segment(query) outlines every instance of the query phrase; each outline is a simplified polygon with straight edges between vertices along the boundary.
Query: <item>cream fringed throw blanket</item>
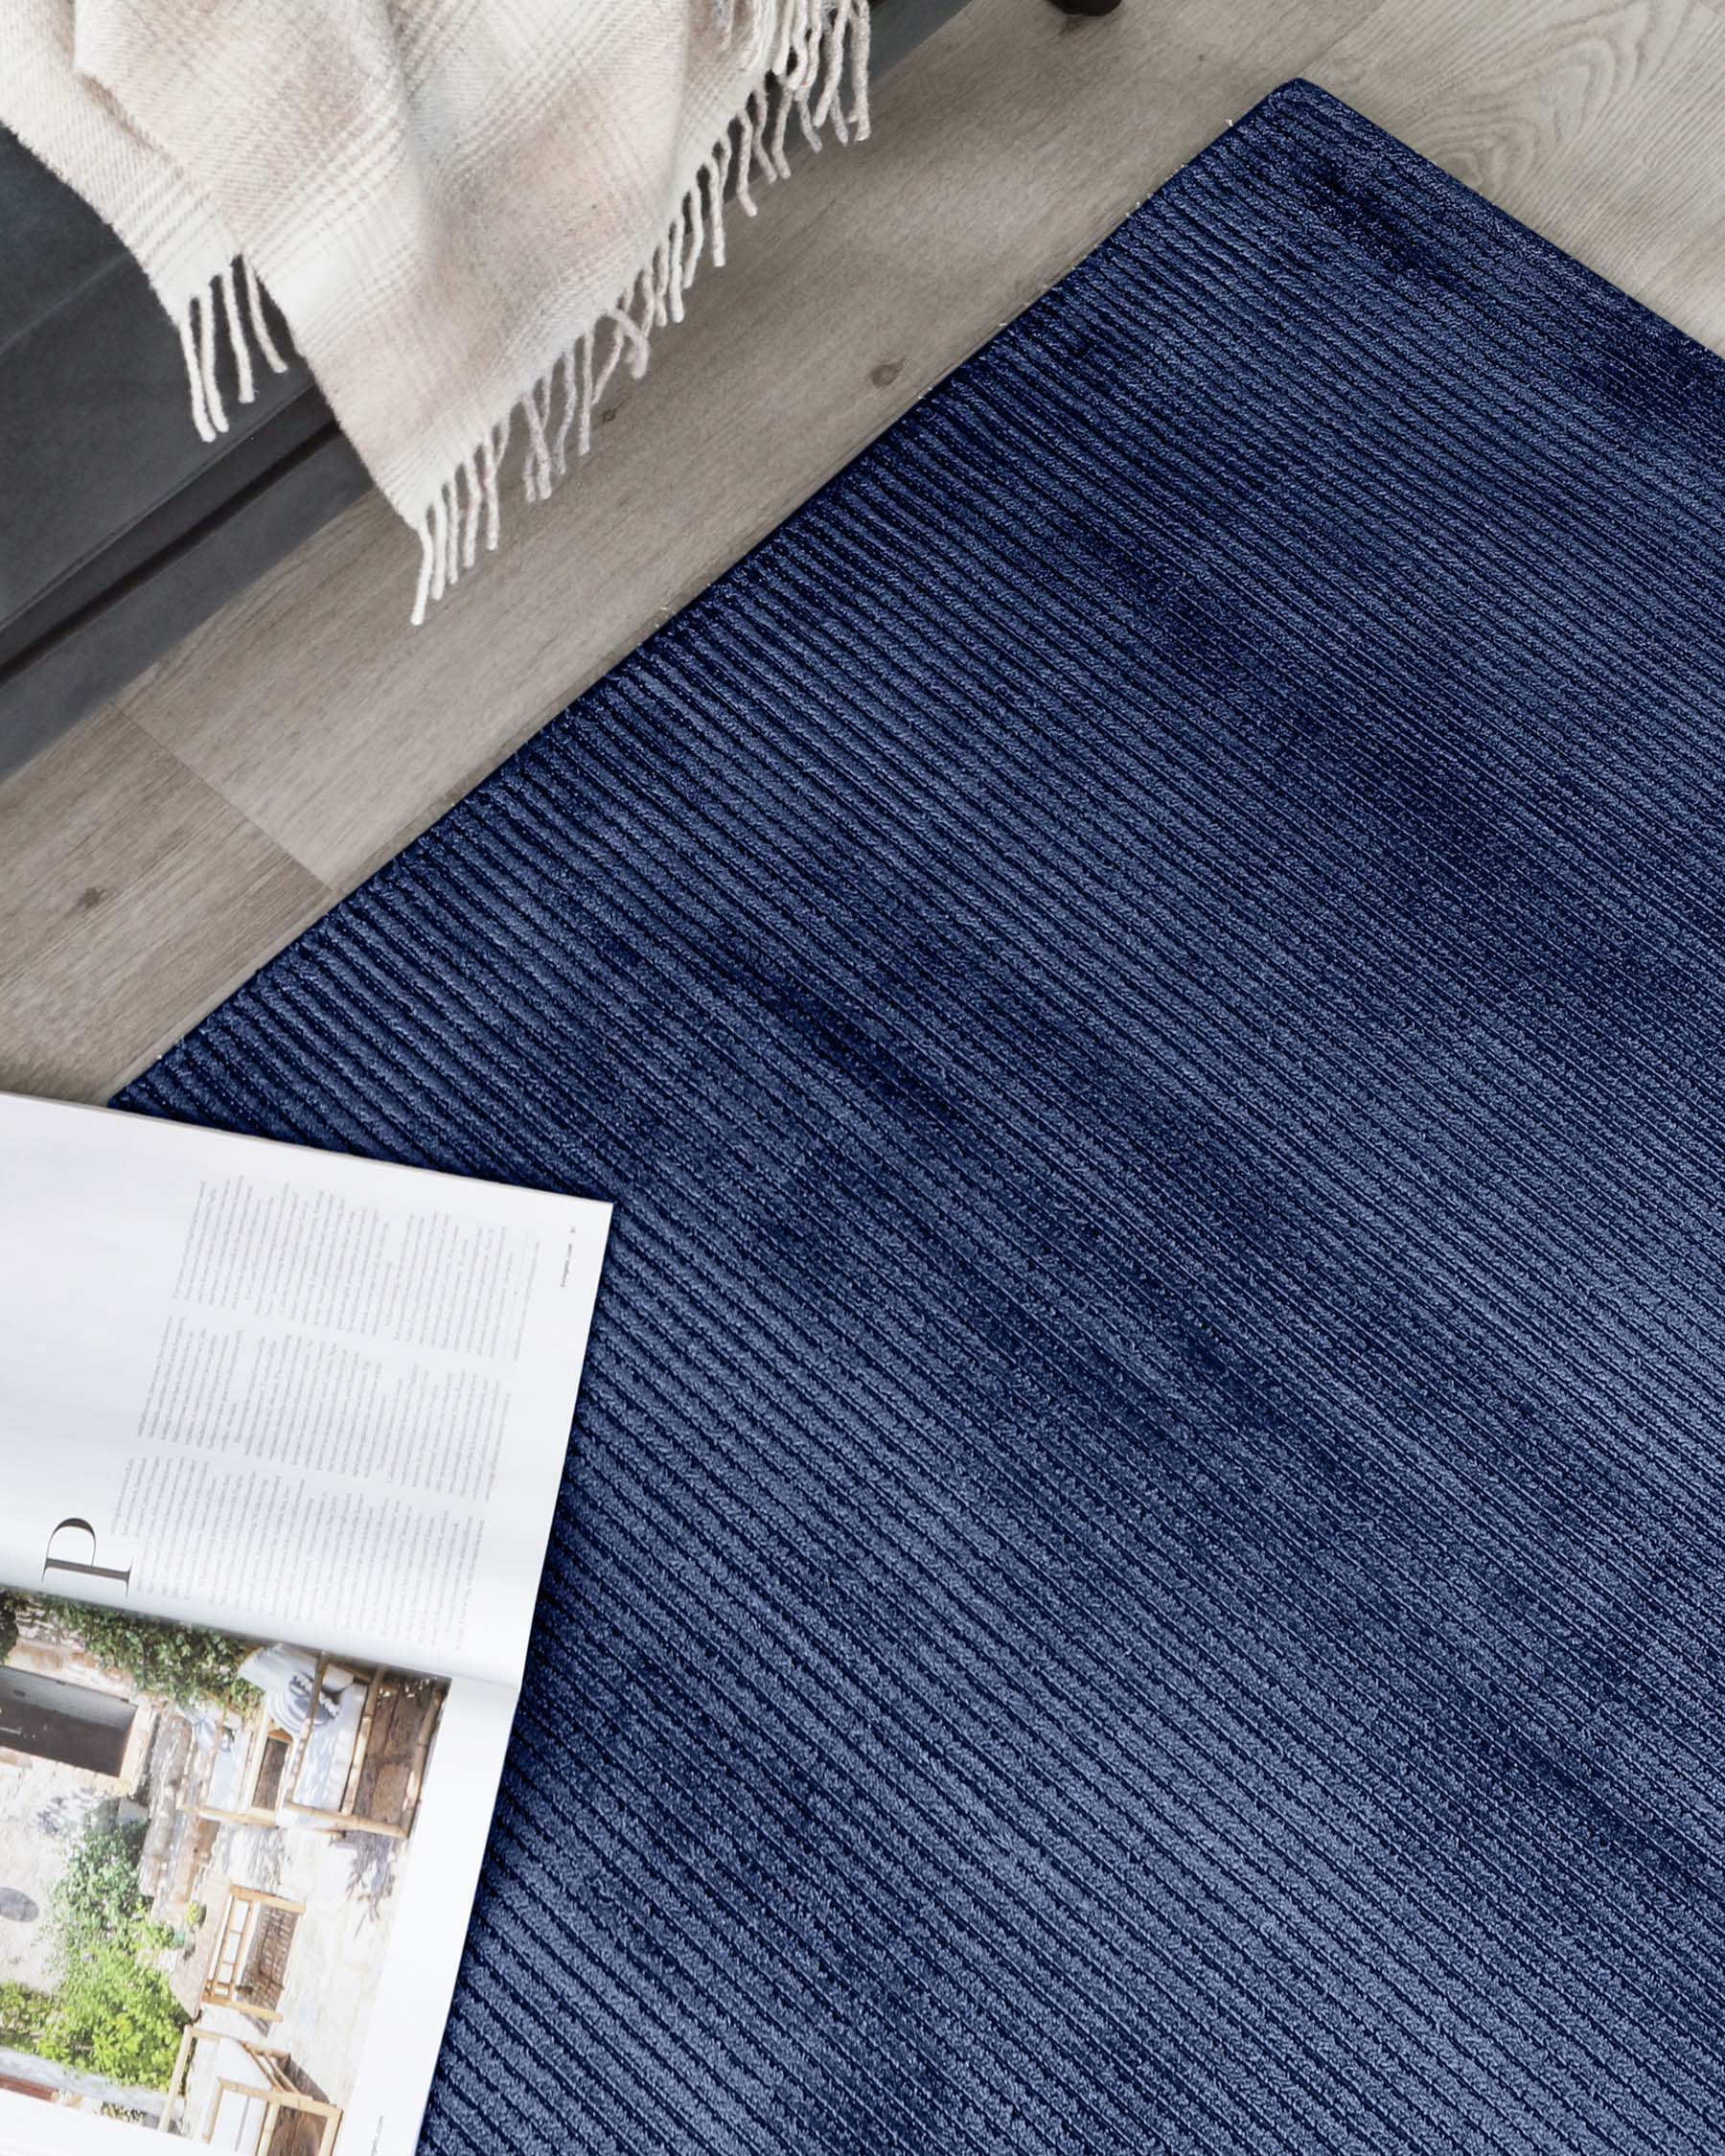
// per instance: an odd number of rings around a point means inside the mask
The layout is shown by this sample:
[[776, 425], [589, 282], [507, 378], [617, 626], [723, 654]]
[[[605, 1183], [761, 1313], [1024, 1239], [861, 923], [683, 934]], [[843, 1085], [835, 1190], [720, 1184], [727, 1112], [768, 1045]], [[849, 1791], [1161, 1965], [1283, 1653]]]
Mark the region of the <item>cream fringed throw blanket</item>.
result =
[[231, 393], [249, 401], [258, 366], [281, 367], [258, 288], [274, 298], [340, 424], [390, 502], [420, 536], [423, 557], [414, 620], [497, 538], [499, 472], [513, 438], [527, 500], [541, 499], [588, 441], [590, 413], [618, 364], [641, 372], [654, 328], [676, 319], [703, 252], [723, 263], [726, 195], [752, 216], [752, 185], [786, 172], [786, 129], [858, 138], [866, 133], [868, 0], [6, 0], [0, 37], [0, 119], [94, 206], [135, 253], [179, 331], [187, 356], [193, 423], [208, 437], [227, 427], [218, 352]]

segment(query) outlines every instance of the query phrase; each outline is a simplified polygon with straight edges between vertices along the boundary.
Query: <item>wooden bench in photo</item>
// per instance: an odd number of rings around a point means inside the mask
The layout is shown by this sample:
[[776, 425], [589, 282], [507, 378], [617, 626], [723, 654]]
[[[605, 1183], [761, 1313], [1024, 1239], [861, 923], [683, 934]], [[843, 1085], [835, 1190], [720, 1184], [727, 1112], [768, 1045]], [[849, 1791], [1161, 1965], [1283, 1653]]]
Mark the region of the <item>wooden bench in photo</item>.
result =
[[264, 1706], [246, 1722], [236, 1725], [233, 1744], [211, 1762], [196, 1806], [198, 1817], [225, 1823], [272, 1827], [278, 1824], [278, 1808], [283, 1785], [295, 1742], [293, 1734], [277, 1722]]
[[294, 1929], [306, 1904], [260, 1889], [233, 1886], [221, 1923], [216, 1952], [202, 1989], [204, 2005], [228, 2007], [267, 2025], [280, 2020], [280, 2003]]
[[247, 1723], [236, 1727], [232, 1742], [212, 1761], [196, 1804], [199, 1818], [229, 1824], [361, 1831], [405, 1840], [411, 1833], [442, 1704], [442, 1687], [384, 1667], [357, 1671], [339, 1693], [323, 1694], [333, 1659], [326, 1654], [316, 1661], [313, 1690], [334, 1702], [334, 1709], [302, 1734], [288, 1731], [264, 1706]]
[[342, 2118], [341, 2108], [302, 2092], [290, 2077], [288, 2055], [281, 2050], [194, 2024], [186, 2028], [158, 2126], [163, 2133], [174, 2131], [176, 2110], [183, 2111], [196, 2051], [200, 2044], [216, 2046], [216, 2076], [205, 2106], [199, 2141], [238, 2156], [333, 2156]]
[[[341, 1694], [338, 1712], [296, 1739], [285, 1775], [276, 1815], [284, 1824], [299, 1823], [331, 1831], [353, 1829], [403, 1840], [411, 1834], [444, 1695], [441, 1686], [379, 1666], [361, 1688], [357, 1680]], [[320, 1691], [332, 1658], [323, 1655], [318, 1663], [314, 1687]]]

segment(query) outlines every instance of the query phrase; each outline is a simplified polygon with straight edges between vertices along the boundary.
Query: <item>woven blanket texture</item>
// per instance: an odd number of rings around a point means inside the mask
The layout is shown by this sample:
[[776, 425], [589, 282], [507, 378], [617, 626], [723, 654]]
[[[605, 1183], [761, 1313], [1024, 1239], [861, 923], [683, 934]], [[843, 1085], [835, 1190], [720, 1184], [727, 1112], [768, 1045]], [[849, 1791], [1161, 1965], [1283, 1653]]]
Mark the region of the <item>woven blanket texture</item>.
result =
[[677, 319], [702, 258], [724, 264], [726, 206], [753, 216], [756, 186], [789, 174], [787, 130], [845, 141], [867, 134], [868, 0], [10, 0], [0, 26], [0, 121], [85, 198], [134, 252], [178, 330], [186, 355], [193, 424], [207, 440], [228, 427], [223, 388], [250, 402], [258, 367], [284, 367], [260, 289], [274, 299], [344, 432], [422, 545], [414, 621], [498, 539], [500, 484], [540, 501], [590, 444], [593, 414], [618, 364], [642, 372], [654, 331]]
[[1725, 2135], [1725, 366], [1317, 89], [1295, 83], [1254, 110], [747, 559], [123, 1094], [126, 1108], [615, 1199], [619, 1206], [520, 1720], [425, 2144], [439, 2156], [1715, 2156]]

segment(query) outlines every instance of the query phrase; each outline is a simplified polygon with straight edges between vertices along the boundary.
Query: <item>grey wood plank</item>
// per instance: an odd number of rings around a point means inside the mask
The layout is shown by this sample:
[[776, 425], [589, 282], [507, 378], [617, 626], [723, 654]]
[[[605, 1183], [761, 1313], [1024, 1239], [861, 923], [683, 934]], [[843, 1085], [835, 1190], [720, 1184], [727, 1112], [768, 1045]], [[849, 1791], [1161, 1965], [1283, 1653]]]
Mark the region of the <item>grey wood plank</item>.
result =
[[310, 873], [122, 715], [109, 711], [84, 722], [0, 788], [0, 1089], [99, 1101], [253, 970], [256, 962], [327, 907], [331, 894]]
[[123, 709], [333, 887], [345, 888], [402, 844], [576, 693], [781, 519], [936, 379], [1052, 281], [1208, 138], [1368, 10], [1361, 0], [1133, 0], [1107, 21], [1069, 19], [1039, 0], [978, 0], [878, 88], [874, 141], [803, 160], [790, 184], [769, 191], [753, 226], [733, 216], [729, 266], [702, 272], [684, 325], [659, 335], [648, 378], [610, 399], [591, 456], [546, 508], [511, 507], [503, 548], [414, 633], [403, 621], [417, 555], [380, 501], [364, 502], [168, 657], [120, 700]]
[[1705, 343], [1725, 347], [1725, 22], [1712, 0], [1544, 0], [1513, 7], [1475, 0], [1382, 0], [1375, 11], [1331, 46], [1310, 70], [1314, 79], [1533, 228]]

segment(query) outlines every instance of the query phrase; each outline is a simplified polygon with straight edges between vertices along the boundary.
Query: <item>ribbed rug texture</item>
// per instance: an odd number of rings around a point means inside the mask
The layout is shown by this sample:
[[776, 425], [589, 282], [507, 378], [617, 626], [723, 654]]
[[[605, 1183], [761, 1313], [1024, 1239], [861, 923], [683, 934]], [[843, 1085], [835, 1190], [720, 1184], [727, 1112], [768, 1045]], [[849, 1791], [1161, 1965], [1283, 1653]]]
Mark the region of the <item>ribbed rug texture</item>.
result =
[[1725, 2145], [1725, 367], [1320, 91], [1296, 83], [1259, 106], [759, 548], [126, 1091], [126, 1108], [617, 1200], [619, 1209], [517, 1738], [425, 2145], [439, 2155], [876, 2156], [876, 2152], [1713, 2156]]

